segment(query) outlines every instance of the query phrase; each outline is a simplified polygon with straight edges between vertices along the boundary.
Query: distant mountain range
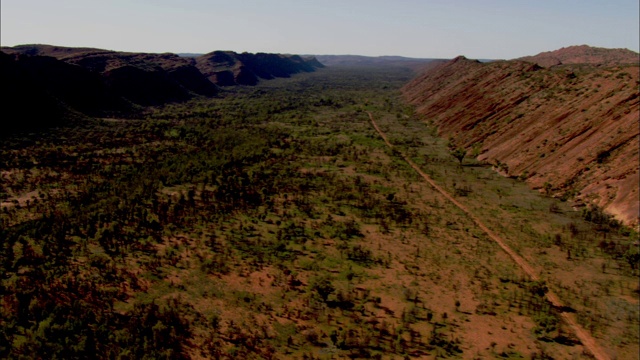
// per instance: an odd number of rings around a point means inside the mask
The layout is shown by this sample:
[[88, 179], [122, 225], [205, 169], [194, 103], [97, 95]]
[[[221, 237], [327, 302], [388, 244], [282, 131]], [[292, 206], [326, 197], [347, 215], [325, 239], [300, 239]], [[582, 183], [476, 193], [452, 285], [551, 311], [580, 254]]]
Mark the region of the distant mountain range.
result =
[[[413, 69], [418, 69], [427, 64], [434, 62], [440, 62], [449, 60], [450, 59], [430, 58], [416, 58], [397, 56], [374, 56], [352, 55], [314, 55], [308, 54], [303, 56], [317, 59], [321, 63], [326, 66], [333, 67], [333, 66], [344, 67], [381, 66], [390, 66], [405, 67]], [[196, 58], [205, 54], [193, 53], [179, 53], [180, 57]], [[490, 60], [480, 60], [483, 61], [492, 61]]]
[[91, 48], [73, 48], [45, 45], [22, 45], [13, 47], [2, 47], [0, 53], [0, 77], [3, 93], [9, 94], [4, 100], [6, 114], [20, 114], [20, 120], [5, 117], [0, 126], [0, 130], [5, 132], [55, 124], [72, 115], [104, 116], [127, 116], [147, 106], [156, 106], [171, 102], [184, 101], [197, 96], [216, 96], [221, 86], [244, 85], [256, 85], [259, 81], [282, 77], [288, 77], [301, 72], [311, 72], [324, 66], [314, 58], [293, 55], [236, 53], [229, 51], [216, 51], [196, 57], [186, 57], [170, 53], [158, 54], [118, 52]]
[[355, 66], [359, 67], [366, 66], [390, 66], [407, 67], [416, 70], [434, 61], [441, 61], [444, 59], [426, 58], [413, 58], [397, 56], [380, 56], [376, 57], [355, 55], [314, 55], [315, 58], [326, 66], [332, 66], [351, 67]]
[[[306, 57], [314, 58], [324, 65], [330, 67], [378, 67], [382, 66], [403, 67], [418, 70], [428, 64], [445, 62], [450, 59], [430, 58], [415, 58], [399, 56], [374, 56], [352, 55], [303, 55]], [[179, 56], [190, 58], [197, 58], [205, 54], [191, 53], [178, 53]], [[492, 61], [490, 60], [480, 60], [483, 61]]]
[[312, 72], [325, 66], [313, 57], [304, 58], [297, 55], [285, 55], [260, 53], [256, 54], [244, 53], [239, 54], [231, 51], [215, 51], [210, 53], [194, 58], [196, 68], [210, 81], [220, 86], [245, 85], [256, 85], [260, 79], [270, 80], [276, 78], [285, 78], [300, 72]]

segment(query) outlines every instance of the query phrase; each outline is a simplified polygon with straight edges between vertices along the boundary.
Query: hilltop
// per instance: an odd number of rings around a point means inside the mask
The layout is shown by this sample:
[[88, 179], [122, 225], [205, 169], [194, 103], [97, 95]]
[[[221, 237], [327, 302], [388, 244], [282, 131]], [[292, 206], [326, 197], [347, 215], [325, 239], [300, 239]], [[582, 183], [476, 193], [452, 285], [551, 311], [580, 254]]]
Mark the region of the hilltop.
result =
[[601, 65], [636, 64], [640, 62], [639, 54], [627, 49], [612, 49], [593, 47], [586, 45], [564, 47], [554, 51], [543, 52], [533, 56], [520, 57], [518, 60], [532, 62], [544, 67], [548, 67], [566, 64], [584, 64]]
[[[522, 59], [484, 63], [459, 57], [427, 71], [403, 88], [404, 95], [426, 119], [439, 127], [440, 135], [451, 139], [452, 146], [463, 147], [471, 154], [474, 146], [479, 153], [478, 159], [494, 165], [506, 175], [521, 178], [535, 188], [561, 198], [577, 200], [577, 204], [597, 204], [627, 224], [637, 224], [638, 208], [638, 131], [639, 105], [638, 91], [639, 71], [636, 56], [619, 56], [625, 52], [587, 47], [573, 47]], [[562, 63], [549, 68], [542, 67], [537, 63], [556, 57]]]

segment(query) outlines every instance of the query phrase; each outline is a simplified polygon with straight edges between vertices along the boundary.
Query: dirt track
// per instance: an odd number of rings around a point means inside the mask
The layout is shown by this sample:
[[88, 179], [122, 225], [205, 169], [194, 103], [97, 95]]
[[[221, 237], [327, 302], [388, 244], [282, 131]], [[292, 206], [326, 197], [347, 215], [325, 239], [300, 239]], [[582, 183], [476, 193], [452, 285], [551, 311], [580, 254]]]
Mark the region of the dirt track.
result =
[[[449, 193], [439, 186], [426, 174], [408, 157], [404, 154], [400, 153], [403, 159], [427, 182], [437, 191], [461, 210], [514, 260], [533, 281], [539, 280], [539, 276], [523, 257], [520, 256], [512, 249], [508, 246], [502, 238], [493, 232], [478, 218], [463, 205], [450, 195]], [[562, 319], [573, 331], [584, 347], [598, 360], [608, 360], [610, 358], [599, 346], [593, 337], [577, 323], [574, 317], [565, 311], [560, 313]], [[375, 121], [371, 113], [367, 111], [372, 124], [388, 147], [393, 149], [394, 147], [389, 141], [386, 135], [379, 127]], [[564, 306], [557, 296], [549, 290], [546, 294], [547, 300], [555, 307], [560, 309]]]

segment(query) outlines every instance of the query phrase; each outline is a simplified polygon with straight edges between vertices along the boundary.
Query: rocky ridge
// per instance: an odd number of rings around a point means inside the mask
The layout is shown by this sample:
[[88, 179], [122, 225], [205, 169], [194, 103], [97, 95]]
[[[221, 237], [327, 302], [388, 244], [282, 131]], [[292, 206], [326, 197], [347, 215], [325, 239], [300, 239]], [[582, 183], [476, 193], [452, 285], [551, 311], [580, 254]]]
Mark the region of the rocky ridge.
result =
[[[198, 96], [210, 97], [219, 94], [219, 86], [240, 85], [256, 85], [259, 81], [290, 76], [297, 73], [314, 71], [324, 66], [314, 58], [304, 58], [295, 55], [235, 53], [230, 51], [210, 53], [196, 58], [183, 57], [171, 53], [157, 54], [120, 52], [89, 48], [72, 48], [47, 45], [23, 45], [12, 47], [2, 47], [0, 54], [2, 82], [7, 91], [14, 89], [7, 109], [13, 113], [24, 114], [28, 119], [24, 124], [27, 128], [34, 124], [41, 126], [67, 116], [71, 111], [90, 116], [106, 117], [113, 116], [125, 117], [149, 106], [157, 106], [172, 102], [185, 101]], [[46, 103], [47, 111], [33, 113], [24, 109], [39, 103]], [[23, 125], [2, 123], [2, 128], [6, 130], [19, 129]], [[55, 114], [47, 119], [41, 116], [45, 114]]]
[[525, 179], [531, 186], [559, 197], [575, 200], [577, 204], [596, 204], [628, 225], [638, 225], [639, 199], [638, 189], [639, 177], [639, 128], [639, 64], [620, 61], [603, 63], [589, 57], [590, 48], [580, 56], [571, 48], [573, 58], [592, 59], [579, 64], [560, 64], [545, 68], [534, 62], [519, 60], [484, 63], [460, 57], [427, 70], [403, 88], [405, 98], [417, 106], [417, 110], [427, 120], [437, 125], [442, 136], [450, 138], [453, 145], [471, 150], [474, 146], [480, 149], [479, 160], [489, 162], [506, 175]]
[[256, 85], [262, 79], [268, 80], [276, 78], [285, 78], [300, 72], [311, 72], [318, 68], [324, 67], [324, 65], [314, 58], [303, 59], [300, 55], [286, 55], [261, 53], [255, 54], [243, 53], [239, 54], [231, 51], [216, 51], [194, 58], [195, 65], [204, 76], [212, 82], [220, 86], [245, 85]]
[[565, 47], [554, 51], [543, 52], [533, 56], [520, 57], [518, 60], [532, 62], [544, 67], [548, 67], [566, 64], [590, 64], [599, 66], [603, 66], [638, 63], [640, 60], [639, 54], [627, 49], [611, 49], [596, 47], [585, 45]]

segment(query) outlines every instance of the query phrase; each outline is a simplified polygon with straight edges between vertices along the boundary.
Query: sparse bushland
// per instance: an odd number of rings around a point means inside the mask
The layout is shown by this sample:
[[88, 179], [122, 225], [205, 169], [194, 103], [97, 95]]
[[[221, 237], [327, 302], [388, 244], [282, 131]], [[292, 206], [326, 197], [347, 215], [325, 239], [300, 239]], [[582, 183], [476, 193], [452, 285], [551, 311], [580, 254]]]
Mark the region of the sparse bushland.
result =
[[[621, 359], [638, 351], [637, 310], [637, 233], [604, 219], [597, 209], [575, 212], [565, 204], [528, 190], [524, 184], [497, 175], [486, 165], [468, 160], [461, 165], [451, 156], [445, 140], [434, 137], [435, 131], [399, 100], [397, 90], [412, 74], [399, 70], [329, 69], [228, 92], [226, 96], [151, 109], [141, 121], [101, 121], [38, 135], [10, 138], [0, 146], [2, 186], [0, 287], [0, 356], [11, 358], [197, 358], [296, 359], [441, 357], [552, 356], [556, 358], [587, 357], [558, 317], [559, 311], [574, 311], [579, 322], [597, 337], [603, 347]], [[511, 243], [544, 276], [542, 282], [532, 282], [468, 217], [430, 188], [398, 154], [407, 154], [441, 185]], [[362, 110], [371, 111], [398, 150], [388, 150]], [[542, 298], [546, 288], [557, 292], [569, 308], [556, 310]]]

